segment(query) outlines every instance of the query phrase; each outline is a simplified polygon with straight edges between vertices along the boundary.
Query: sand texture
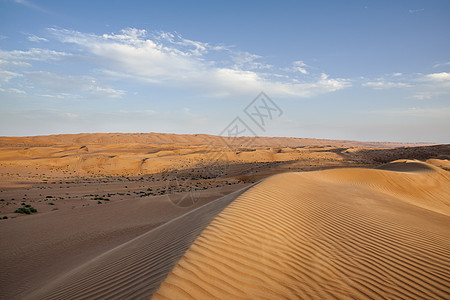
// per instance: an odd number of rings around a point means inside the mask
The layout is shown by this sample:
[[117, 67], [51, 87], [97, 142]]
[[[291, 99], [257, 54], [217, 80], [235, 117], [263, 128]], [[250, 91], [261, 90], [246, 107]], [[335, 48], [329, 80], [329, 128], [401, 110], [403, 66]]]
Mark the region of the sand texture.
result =
[[140, 299], [152, 294], [183, 254], [189, 247], [195, 239], [220, 211], [224, 209], [230, 202], [248, 188], [246, 188], [213, 201], [199, 208], [189, 212], [114, 248], [83, 264], [65, 273], [59, 274], [49, 282], [21, 299]]
[[170, 273], [152, 299], [372, 299], [449, 299], [450, 286], [450, 174], [432, 165], [416, 161], [398, 161], [377, 169], [337, 169], [313, 172], [287, 173], [273, 176], [245, 192], [220, 213], [200, 235]]

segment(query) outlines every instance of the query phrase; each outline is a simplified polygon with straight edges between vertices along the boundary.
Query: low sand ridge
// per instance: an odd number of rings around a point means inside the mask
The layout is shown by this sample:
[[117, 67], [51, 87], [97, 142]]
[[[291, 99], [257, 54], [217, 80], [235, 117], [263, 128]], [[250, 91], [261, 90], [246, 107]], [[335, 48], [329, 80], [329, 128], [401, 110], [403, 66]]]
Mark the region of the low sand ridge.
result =
[[215, 218], [196, 240], [161, 285], [153, 299], [319, 299], [377, 299], [381, 298], [402, 299], [448, 299], [450, 286], [450, 176], [448, 172], [426, 163], [400, 161], [377, 170], [365, 169], [338, 169], [315, 172], [287, 173], [274, 176], [257, 185], [240, 196]]

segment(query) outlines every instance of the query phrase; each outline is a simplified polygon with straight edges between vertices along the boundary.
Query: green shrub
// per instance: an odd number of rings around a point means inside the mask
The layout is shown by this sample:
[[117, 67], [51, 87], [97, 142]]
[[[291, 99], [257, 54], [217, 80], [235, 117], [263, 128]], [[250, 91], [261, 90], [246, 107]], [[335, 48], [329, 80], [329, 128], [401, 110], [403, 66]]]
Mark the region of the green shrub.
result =
[[33, 207], [26, 208], [24, 207], [20, 207], [13, 212], [17, 213], [26, 214], [36, 213], [37, 211], [38, 210]]
[[29, 214], [31, 213], [30, 210], [26, 208], [21, 207], [17, 209], [13, 212], [18, 213], [25, 214]]
[[56, 205], [52, 202], [48, 202], [50, 203], [46, 203], [49, 205]]

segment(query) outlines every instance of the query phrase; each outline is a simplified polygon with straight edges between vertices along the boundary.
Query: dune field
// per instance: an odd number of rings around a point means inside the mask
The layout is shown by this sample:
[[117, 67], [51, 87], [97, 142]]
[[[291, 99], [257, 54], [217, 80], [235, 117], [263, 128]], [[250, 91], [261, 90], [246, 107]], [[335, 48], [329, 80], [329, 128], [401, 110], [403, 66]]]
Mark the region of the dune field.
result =
[[[151, 134], [82, 134], [12, 138], [0, 136], [0, 266], [0, 299], [214, 299], [245, 299], [365, 298], [444, 299], [448, 297], [450, 274], [450, 145], [405, 144], [284, 138], [231, 139], [202, 135]], [[38, 210], [27, 214], [15, 212], [31, 208]]]

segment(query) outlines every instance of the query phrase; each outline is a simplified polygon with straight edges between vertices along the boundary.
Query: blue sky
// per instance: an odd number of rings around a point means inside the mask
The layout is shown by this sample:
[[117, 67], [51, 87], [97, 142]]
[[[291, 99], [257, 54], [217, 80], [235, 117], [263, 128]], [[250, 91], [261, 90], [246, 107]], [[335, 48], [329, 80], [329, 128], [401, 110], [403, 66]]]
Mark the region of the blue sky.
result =
[[237, 115], [246, 122], [244, 108], [263, 90], [283, 111], [283, 115], [271, 121], [264, 132], [254, 128], [257, 135], [304, 137], [374, 141], [429, 142], [450, 143], [450, 1], [190, 1], [66, 1], [0, 0], [0, 135], [28, 135], [91, 132], [158, 132], [219, 134]]

